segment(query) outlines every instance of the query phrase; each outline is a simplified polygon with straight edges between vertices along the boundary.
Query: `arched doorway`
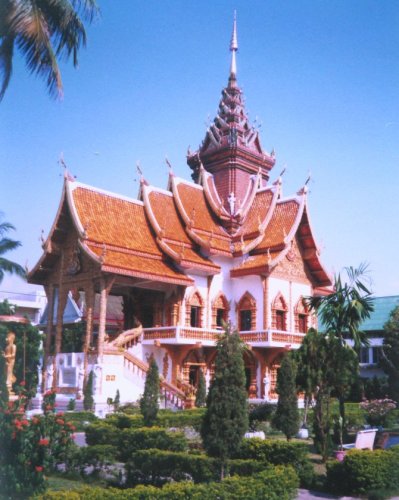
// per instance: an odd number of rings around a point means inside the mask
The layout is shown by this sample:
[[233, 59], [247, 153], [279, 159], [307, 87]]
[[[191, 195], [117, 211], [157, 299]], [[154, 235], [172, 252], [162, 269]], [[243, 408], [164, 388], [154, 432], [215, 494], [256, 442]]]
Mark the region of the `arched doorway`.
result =
[[184, 382], [196, 388], [198, 387], [200, 373], [201, 369], [204, 375], [205, 375], [206, 364], [202, 352], [199, 350], [191, 350], [187, 355], [183, 362], [182, 367], [182, 378]]

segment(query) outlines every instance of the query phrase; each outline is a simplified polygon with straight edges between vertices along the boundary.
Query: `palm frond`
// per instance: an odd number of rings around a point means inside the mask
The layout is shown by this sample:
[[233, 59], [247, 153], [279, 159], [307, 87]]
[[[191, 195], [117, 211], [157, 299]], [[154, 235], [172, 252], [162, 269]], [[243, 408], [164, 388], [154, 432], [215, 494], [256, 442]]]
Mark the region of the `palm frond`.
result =
[[26, 272], [24, 268], [20, 265], [4, 258], [0, 257], [0, 284], [4, 275], [5, 271], [6, 272], [10, 274], [14, 274], [24, 279], [26, 279]]
[[17, 241], [7, 238], [2, 238], [0, 241], [0, 255], [2, 255], [7, 252], [10, 251], [14, 250], [22, 245], [19, 241]]
[[12, 61], [14, 49], [14, 37], [11, 35], [9, 35], [4, 37], [1, 41], [0, 48], [0, 72], [1, 76], [0, 93], [0, 101], [2, 100], [7, 89], [11, 78], [12, 72]]

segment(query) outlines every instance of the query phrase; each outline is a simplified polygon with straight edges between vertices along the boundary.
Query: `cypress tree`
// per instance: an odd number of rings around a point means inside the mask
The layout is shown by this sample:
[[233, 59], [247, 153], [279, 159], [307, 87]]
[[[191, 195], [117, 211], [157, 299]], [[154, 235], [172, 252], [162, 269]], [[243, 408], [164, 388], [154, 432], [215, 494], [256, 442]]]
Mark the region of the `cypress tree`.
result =
[[277, 374], [277, 380], [276, 391], [279, 396], [278, 399], [277, 408], [274, 419], [274, 425], [286, 435], [287, 440], [289, 440], [298, 433], [299, 425], [299, 419], [298, 402], [296, 390], [296, 364], [291, 355], [287, 354], [283, 359]]
[[144, 393], [140, 401], [140, 410], [143, 416], [145, 426], [151, 426], [155, 423], [158, 411], [159, 389], [159, 374], [158, 367], [153, 357], [150, 359], [149, 369], [146, 377]]
[[119, 389], [117, 389], [115, 397], [113, 403], [114, 409], [116, 412], [119, 408], [120, 404], [120, 394]]
[[93, 371], [90, 371], [85, 387], [83, 393], [84, 394], [83, 403], [84, 408], [87, 412], [93, 409], [94, 402], [93, 393]]
[[195, 406], [197, 407], [201, 407], [205, 406], [206, 402], [206, 383], [204, 375], [202, 370], [201, 368], [199, 375], [198, 386], [196, 394]]
[[221, 477], [223, 480], [227, 459], [239, 450], [242, 438], [248, 427], [247, 393], [245, 386], [245, 375], [243, 357], [244, 344], [241, 340], [237, 331], [231, 332], [227, 325], [224, 335], [217, 342], [217, 353], [215, 363], [215, 373], [207, 397], [207, 407], [201, 427], [201, 435], [206, 452], [210, 456], [219, 458], [221, 466]]

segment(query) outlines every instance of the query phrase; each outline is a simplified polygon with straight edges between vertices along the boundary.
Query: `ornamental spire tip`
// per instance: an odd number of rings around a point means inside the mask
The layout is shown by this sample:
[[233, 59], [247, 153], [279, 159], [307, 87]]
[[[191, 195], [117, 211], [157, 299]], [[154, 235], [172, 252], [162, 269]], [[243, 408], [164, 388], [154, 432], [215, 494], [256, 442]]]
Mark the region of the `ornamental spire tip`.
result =
[[231, 60], [230, 71], [230, 75], [229, 79], [231, 80], [235, 80], [236, 78], [237, 69], [236, 60], [236, 53], [238, 49], [237, 27], [236, 16], [236, 11], [234, 11], [233, 29], [232, 34], [230, 45], [230, 50], [232, 54]]

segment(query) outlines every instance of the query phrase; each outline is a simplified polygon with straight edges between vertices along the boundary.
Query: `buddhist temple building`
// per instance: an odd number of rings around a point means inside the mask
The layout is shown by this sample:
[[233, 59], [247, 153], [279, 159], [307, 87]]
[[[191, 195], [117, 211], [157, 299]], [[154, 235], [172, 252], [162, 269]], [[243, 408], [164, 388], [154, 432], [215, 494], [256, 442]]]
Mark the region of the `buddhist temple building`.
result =
[[[48, 301], [43, 379], [43, 389], [55, 388], [58, 394], [80, 398], [89, 373], [93, 370], [96, 412], [106, 411], [106, 401], [119, 390], [122, 402], [137, 400], [142, 393], [150, 356], [155, 358], [159, 368], [163, 394], [170, 405], [182, 407], [191, 405], [201, 369], [209, 385], [213, 375], [216, 341], [222, 333], [224, 323], [231, 323], [248, 347], [244, 355], [248, 397], [255, 400], [276, 400], [275, 386], [277, 369], [285, 352], [299, 347], [308, 328], [316, 323], [308, 311], [303, 298], [320, 292], [331, 284], [331, 279], [321, 263], [308, 212], [306, 184], [290, 197], [283, 197], [281, 176], [271, 183], [270, 174], [276, 160], [274, 152], [268, 153], [262, 148], [258, 130], [250, 123], [245, 108], [242, 91], [237, 81], [237, 35], [235, 20], [231, 42], [231, 63], [227, 85], [222, 91], [218, 111], [198, 150], [187, 154], [187, 161], [192, 180], [177, 178], [171, 170], [166, 188], [151, 186], [142, 176], [138, 199], [129, 198], [80, 183], [66, 173], [59, 208], [47, 239], [43, 244], [43, 255], [30, 273], [29, 282], [44, 285]], [[63, 350], [64, 310], [71, 297], [78, 306], [84, 320], [85, 335], [76, 353]], [[108, 312], [112, 304], [113, 318], [110, 322]]]

